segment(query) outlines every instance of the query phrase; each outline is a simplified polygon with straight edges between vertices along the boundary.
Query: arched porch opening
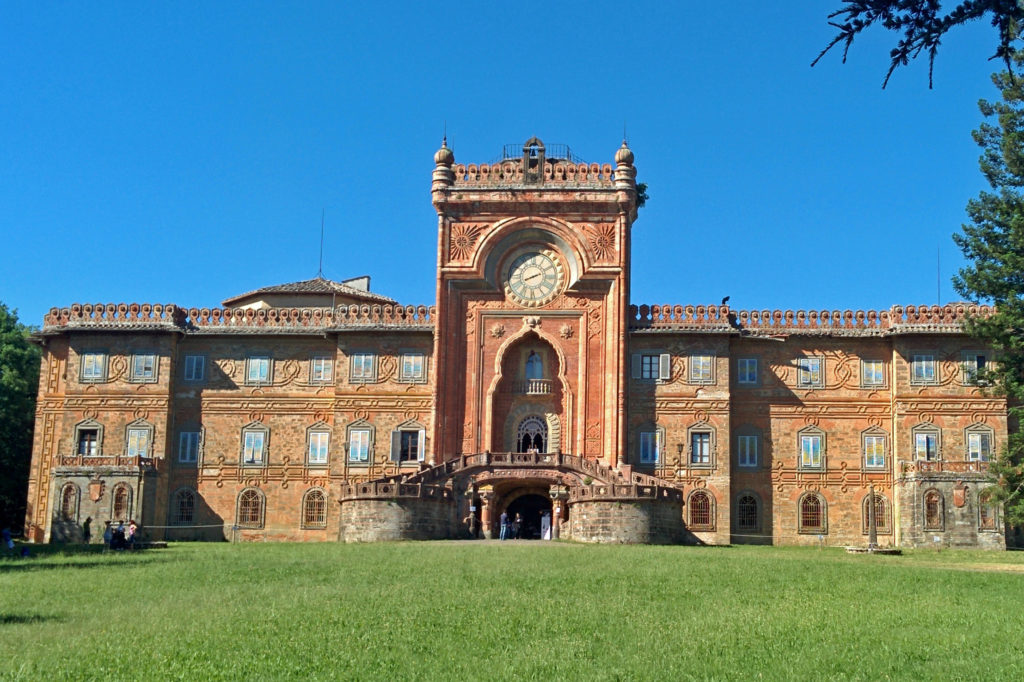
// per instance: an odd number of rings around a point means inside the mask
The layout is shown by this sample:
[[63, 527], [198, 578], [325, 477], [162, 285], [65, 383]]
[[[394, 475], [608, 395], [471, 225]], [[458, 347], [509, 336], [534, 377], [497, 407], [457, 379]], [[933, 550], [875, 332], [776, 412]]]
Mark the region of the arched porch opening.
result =
[[496, 451], [548, 453], [562, 451], [563, 390], [560, 375], [562, 370], [559, 355], [549, 342], [531, 330], [504, 349], [500, 362], [501, 374], [496, 386], [491, 404], [492, 414], [492, 449]]

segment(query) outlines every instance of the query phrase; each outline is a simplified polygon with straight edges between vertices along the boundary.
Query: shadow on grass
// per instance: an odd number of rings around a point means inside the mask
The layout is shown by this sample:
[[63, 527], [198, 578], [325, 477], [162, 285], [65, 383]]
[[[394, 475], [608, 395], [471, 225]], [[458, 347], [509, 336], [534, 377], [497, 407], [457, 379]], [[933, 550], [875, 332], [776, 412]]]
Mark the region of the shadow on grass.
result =
[[[166, 557], [149, 555], [143, 556], [136, 553], [114, 553], [104, 554], [96, 553], [91, 556], [89, 561], [81, 561], [81, 555], [53, 554], [41, 557], [17, 558], [8, 558], [0, 559], [0, 574], [65, 569], [103, 569], [108, 570], [131, 569], [150, 566], [158, 562], [165, 561]], [[134, 557], [126, 562], [125, 557]]]
[[56, 616], [45, 616], [37, 614], [28, 615], [4, 614], [0, 614], [0, 626], [6, 625], [29, 624], [34, 624], [54, 622], [61, 622], [66, 619]]

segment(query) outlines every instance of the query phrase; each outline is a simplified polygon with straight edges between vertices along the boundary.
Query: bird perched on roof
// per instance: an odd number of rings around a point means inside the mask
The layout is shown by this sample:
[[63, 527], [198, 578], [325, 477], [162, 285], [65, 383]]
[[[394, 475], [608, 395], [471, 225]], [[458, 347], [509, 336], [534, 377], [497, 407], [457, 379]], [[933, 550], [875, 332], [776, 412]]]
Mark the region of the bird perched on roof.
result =
[[721, 304], [722, 305], [726, 305], [729, 300], [730, 300], [730, 296], [726, 296], [722, 299]]

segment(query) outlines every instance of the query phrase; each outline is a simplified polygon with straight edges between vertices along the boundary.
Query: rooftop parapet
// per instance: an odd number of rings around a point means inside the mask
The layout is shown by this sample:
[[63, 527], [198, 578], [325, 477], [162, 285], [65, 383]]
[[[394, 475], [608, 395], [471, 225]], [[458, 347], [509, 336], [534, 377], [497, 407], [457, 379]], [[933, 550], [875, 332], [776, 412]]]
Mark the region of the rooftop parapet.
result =
[[67, 308], [54, 308], [45, 316], [42, 334], [46, 335], [71, 330], [171, 330], [189, 333], [316, 333], [362, 329], [433, 330], [435, 309], [431, 306], [371, 305], [367, 304], [321, 308], [181, 308], [172, 304], [121, 304], [75, 304]]
[[893, 306], [886, 310], [832, 310], [744, 310], [734, 311], [725, 305], [694, 306], [690, 305], [630, 305], [629, 325], [632, 330], [725, 332], [755, 335], [795, 334], [880, 335], [899, 333], [960, 333], [965, 320], [970, 317], [991, 315], [994, 309], [990, 306], [966, 304], [951, 304], [943, 306]]

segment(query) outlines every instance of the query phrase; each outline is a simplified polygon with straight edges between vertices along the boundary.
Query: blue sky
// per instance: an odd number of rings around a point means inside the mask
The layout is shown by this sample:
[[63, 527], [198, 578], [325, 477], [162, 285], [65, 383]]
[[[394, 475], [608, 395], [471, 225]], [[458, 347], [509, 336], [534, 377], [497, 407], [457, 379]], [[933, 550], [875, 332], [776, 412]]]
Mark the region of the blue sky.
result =
[[634, 227], [632, 301], [639, 303], [715, 303], [728, 294], [733, 308], [884, 308], [895, 303], [936, 303], [936, 250], [941, 252], [941, 299], [956, 300], [948, 279], [962, 262], [950, 236], [963, 222], [965, 202], [983, 188], [970, 131], [980, 123], [977, 100], [997, 94], [990, 81], [995, 34], [984, 22], [948, 36], [935, 65], [935, 88], [929, 91], [925, 61], [898, 71], [884, 92], [881, 86], [894, 37], [876, 31], [858, 40], [845, 66], [836, 52], [813, 69], [808, 65], [833, 34], [825, 14], [840, 2], [761, 2], [719, 3], [458, 3], [3, 3], [0, 9], [0, 226], [5, 248], [0, 270], [0, 299], [36, 325], [49, 308], [79, 302], [149, 301], [202, 307], [264, 285], [309, 278], [317, 275], [321, 209], [326, 210], [325, 274], [337, 280], [369, 273], [373, 289], [407, 303], [433, 303], [437, 220], [428, 196], [432, 161], [445, 124], [458, 162], [485, 162], [535, 134], [548, 143], [565, 143], [588, 161], [611, 162], [626, 122], [640, 180], [649, 184], [650, 200]]

